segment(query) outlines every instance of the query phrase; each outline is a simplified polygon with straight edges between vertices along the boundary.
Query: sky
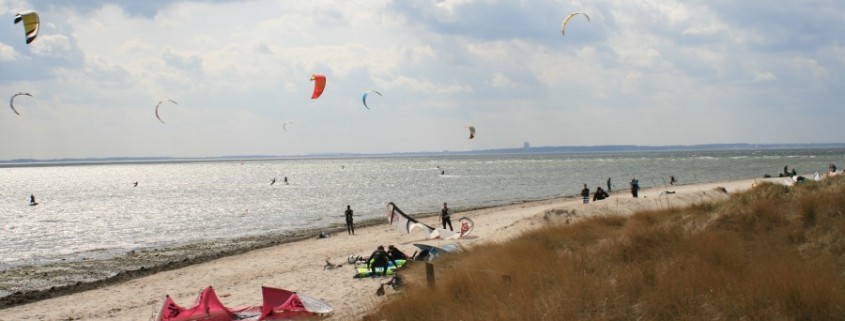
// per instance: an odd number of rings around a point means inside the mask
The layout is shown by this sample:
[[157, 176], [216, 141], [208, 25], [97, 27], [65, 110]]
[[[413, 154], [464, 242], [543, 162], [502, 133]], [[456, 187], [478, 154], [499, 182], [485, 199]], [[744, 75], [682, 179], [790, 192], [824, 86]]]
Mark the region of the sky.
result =
[[[14, 99], [17, 112], [0, 110], [0, 159], [40, 159], [122, 157], [209, 157], [243, 155], [298, 155], [318, 153], [377, 153], [474, 150], [534, 146], [654, 145], [809, 143], [845, 142], [845, 42], [845, 2], [836, 0], [773, 1], [769, 0], [595, 0], [591, 1], [511, 0], [175, 0], [120, 0], [30, 1], [0, 0], [0, 76], [0, 94], [31, 93]], [[40, 14], [41, 28], [36, 40], [27, 46], [22, 25], [12, 23], [16, 13], [32, 9]], [[312, 74], [324, 74], [328, 81], [322, 97], [312, 100]], [[561, 35], [562, 20], [573, 11], [588, 14], [575, 16]], [[162, 103], [159, 114], [166, 124], [155, 118], [155, 104], [170, 98], [178, 104]], [[383, 94], [368, 96], [369, 111], [362, 103], [361, 96], [372, 89]], [[476, 137], [470, 141], [467, 126], [476, 127]]]

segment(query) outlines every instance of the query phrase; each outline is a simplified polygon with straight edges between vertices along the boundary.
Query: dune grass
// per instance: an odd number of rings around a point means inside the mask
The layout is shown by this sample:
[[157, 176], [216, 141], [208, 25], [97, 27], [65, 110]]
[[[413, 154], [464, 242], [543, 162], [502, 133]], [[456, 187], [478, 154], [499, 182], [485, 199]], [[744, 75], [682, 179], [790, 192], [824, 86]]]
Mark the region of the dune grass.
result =
[[765, 184], [720, 203], [698, 204], [687, 208], [645, 212], [627, 216], [602, 216], [586, 218], [572, 224], [551, 224], [504, 243], [478, 246], [459, 255], [443, 257], [436, 263], [437, 284], [433, 289], [426, 286], [423, 264], [416, 264], [402, 273], [408, 281], [405, 289], [371, 311], [363, 320], [743, 320], [845, 320], [845, 177], [838, 176], [819, 182], [810, 182], [794, 187]]

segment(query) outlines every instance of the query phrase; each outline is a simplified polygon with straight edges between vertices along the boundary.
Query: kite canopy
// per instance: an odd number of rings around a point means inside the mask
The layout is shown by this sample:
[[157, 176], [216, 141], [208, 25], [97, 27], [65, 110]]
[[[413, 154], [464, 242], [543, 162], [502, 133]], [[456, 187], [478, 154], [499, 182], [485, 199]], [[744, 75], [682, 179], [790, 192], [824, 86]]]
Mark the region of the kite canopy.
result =
[[283, 125], [283, 130], [286, 131], [287, 131], [286, 127], [288, 127], [286, 126], [294, 123], [292, 122], [284, 122]]
[[38, 34], [39, 30], [40, 20], [38, 15], [35, 11], [30, 10], [17, 13], [14, 19], [14, 23], [17, 24], [22, 21], [26, 37], [26, 43], [29, 44], [34, 41]]
[[32, 97], [32, 95], [28, 93], [22, 92], [21, 92], [14, 94], [10, 99], [10, 107], [16, 115], [20, 115], [17, 110], [16, 110], [14, 105], [14, 101], [17, 96], [19, 96], [23, 95]]
[[382, 96], [383, 95], [379, 92], [374, 90], [370, 90], [369, 92], [363, 94], [362, 99], [363, 104], [365, 107], [365, 108], [369, 110], [370, 109], [367, 104], [367, 97], [370, 93], [374, 93], [380, 95], [378, 96]]
[[320, 97], [323, 92], [326, 85], [326, 78], [324, 75], [318, 74], [313, 74], [310, 79], [315, 82], [314, 83], [314, 90], [311, 98], [316, 99]]
[[476, 130], [474, 126], [468, 126], [469, 132], [469, 139], [474, 139], [475, 137]]
[[213, 288], [209, 286], [202, 291], [192, 307], [185, 308], [178, 305], [167, 295], [155, 321], [192, 321], [196, 320], [211, 321], [230, 321], [239, 320], [246, 321], [302, 319], [330, 314], [334, 309], [326, 303], [312, 297], [287, 290], [269, 287], [262, 287], [263, 304], [259, 306], [252, 306], [228, 308], [223, 305], [214, 292]]
[[570, 13], [564, 20], [561, 27], [561, 31], [562, 35], [565, 35], [565, 29], [571, 18], [575, 16], [580, 14], [586, 17], [587, 21], [590, 22], [590, 18], [589, 17], [586, 13], [574, 12], [575, 13]]
[[162, 100], [157, 103], [155, 109], [155, 114], [157, 119], [164, 124], [167, 124], [160, 118], [159, 111], [159, 107], [160, 107], [162, 103], [169, 102], [174, 103], [172, 104], [176, 104], [178, 103], [171, 99], [166, 99], [168, 100]]
[[430, 226], [420, 222], [414, 218], [406, 214], [391, 201], [387, 207], [387, 215], [389, 223], [395, 227], [400, 232], [404, 234], [409, 234], [413, 231], [419, 229], [425, 232], [430, 240], [435, 238], [446, 239], [457, 239], [467, 235], [473, 230], [474, 222], [470, 219], [466, 217], [459, 218], [460, 226], [459, 232]]

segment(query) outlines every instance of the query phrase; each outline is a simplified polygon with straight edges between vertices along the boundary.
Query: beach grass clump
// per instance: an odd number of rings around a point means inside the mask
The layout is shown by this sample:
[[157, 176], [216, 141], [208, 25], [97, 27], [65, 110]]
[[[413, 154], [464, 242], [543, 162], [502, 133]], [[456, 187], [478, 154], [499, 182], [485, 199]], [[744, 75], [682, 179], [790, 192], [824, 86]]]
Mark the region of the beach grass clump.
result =
[[845, 177], [839, 176], [816, 182], [806, 182], [794, 187], [763, 184], [722, 202], [696, 205], [686, 208], [644, 212], [628, 216], [590, 216], [572, 224], [551, 224], [506, 242], [477, 246], [460, 254], [441, 257], [435, 264], [436, 284], [432, 289], [426, 285], [424, 263], [417, 263], [401, 273], [409, 280], [407, 287], [371, 311], [363, 320], [703, 320], [845, 320], [845, 197]]

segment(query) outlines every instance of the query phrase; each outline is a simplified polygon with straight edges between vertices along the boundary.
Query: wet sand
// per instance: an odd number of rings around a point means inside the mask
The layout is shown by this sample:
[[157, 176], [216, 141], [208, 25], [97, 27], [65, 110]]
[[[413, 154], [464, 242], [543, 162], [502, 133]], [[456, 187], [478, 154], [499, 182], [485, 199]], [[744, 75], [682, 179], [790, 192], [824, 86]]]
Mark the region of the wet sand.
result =
[[[628, 192], [614, 192], [610, 198], [585, 205], [576, 197], [566, 197], [453, 213], [453, 222], [464, 215], [475, 221], [475, 228], [470, 236], [460, 240], [427, 240], [423, 232], [404, 236], [386, 223], [373, 222], [371, 226], [357, 228], [354, 236], [334, 228], [330, 238], [316, 239], [317, 231], [302, 231], [297, 234], [233, 245], [223, 243], [195, 244], [180, 248], [145, 252], [115, 259], [114, 268], [97, 264], [87, 271], [85, 259], [60, 268], [106, 281], [87, 281], [80, 277], [56, 288], [10, 295], [1, 320], [148, 320], [167, 293], [179, 304], [189, 307], [203, 287], [212, 285], [226, 306], [261, 305], [261, 285], [298, 291], [326, 301], [335, 308], [330, 320], [355, 319], [383, 298], [374, 295], [378, 285], [386, 280], [381, 278], [354, 279], [354, 267], [345, 262], [349, 255], [367, 256], [379, 245], [394, 245], [409, 254], [416, 250], [412, 243], [423, 243], [438, 246], [454, 242], [469, 248], [476, 244], [504, 241], [537, 226], [599, 214], [629, 214], [642, 210], [684, 206], [696, 203], [726, 199], [730, 194], [751, 188], [754, 179], [676, 186], [643, 190], [635, 200]], [[33, 269], [19, 272], [12, 276], [0, 274], [0, 280], [27, 280], [29, 276], [48, 279], [65, 272]], [[441, 224], [436, 216], [421, 218], [424, 223], [434, 226]], [[342, 267], [329, 270], [323, 268], [326, 258]], [[397, 206], [402, 207], [401, 200], [396, 200]], [[779, 183], [782, 179], [767, 179]]]

